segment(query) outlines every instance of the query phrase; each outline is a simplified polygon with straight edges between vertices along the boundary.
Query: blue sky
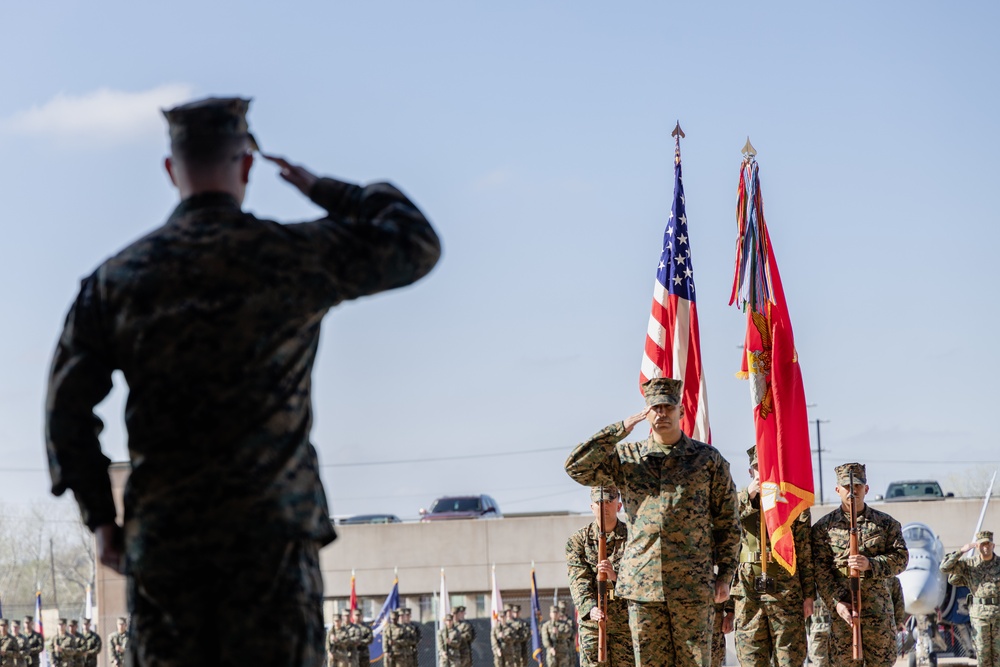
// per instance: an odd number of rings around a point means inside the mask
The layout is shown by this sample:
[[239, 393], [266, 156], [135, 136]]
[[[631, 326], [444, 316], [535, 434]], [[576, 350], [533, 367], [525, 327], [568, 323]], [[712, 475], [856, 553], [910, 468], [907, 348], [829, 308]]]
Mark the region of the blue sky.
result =
[[[867, 460], [873, 493], [898, 478], [952, 479], [1000, 465], [994, 389], [1000, 366], [993, 288], [998, 284], [995, 160], [1000, 151], [997, 81], [999, 7], [994, 3], [807, 3], [387, 2], [200, 3], [44, 2], [0, 7], [0, 174], [4, 211], [0, 267], [4, 318], [0, 333], [0, 504], [48, 502], [41, 431], [45, 375], [54, 343], [78, 280], [114, 251], [165, 220], [176, 200], [160, 165], [167, 146], [158, 108], [210, 93], [254, 96], [249, 122], [262, 146], [322, 173], [354, 181], [392, 180], [423, 208], [443, 237], [444, 257], [433, 273], [416, 286], [339, 307], [327, 318], [315, 378], [316, 441], [334, 514], [390, 511], [411, 519], [440, 494], [487, 492], [508, 512], [587, 508], [587, 496], [561, 470], [574, 444], [642, 407], [636, 386], [654, 276], [672, 191], [672, 127], [680, 119], [687, 203], [714, 443], [732, 463], [737, 484], [745, 484], [745, 452], [753, 436], [748, 387], [736, 379], [745, 320], [728, 302], [736, 237], [735, 210], [740, 151], [748, 134], [758, 151], [765, 210], [795, 329], [811, 418], [823, 418], [824, 484], [831, 497], [834, 463]], [[246, 208], [281, 221], [320, 216], [264, 164], [256, 166]], [[106, 416], [105, 450], [115, 460], [126, 457], [120, 417], [125, 390], [121, 380], [101, 411]]]

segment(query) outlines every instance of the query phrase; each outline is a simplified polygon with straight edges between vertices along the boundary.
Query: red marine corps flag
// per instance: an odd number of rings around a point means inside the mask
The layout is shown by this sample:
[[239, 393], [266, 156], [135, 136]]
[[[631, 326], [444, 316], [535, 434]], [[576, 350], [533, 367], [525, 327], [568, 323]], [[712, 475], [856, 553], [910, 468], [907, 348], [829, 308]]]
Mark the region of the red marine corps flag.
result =
[[701, 361], [698, 318], [696, 309], [691, 246], [688, 231], [682, 175], [679, 141], [684, 135], [678, 123], [672, 134], [675, 138], [675, 177], [673, 203], [664, 234], [663, 245], [654, 283], [654, 292], [640, 372], [640, 385], [653, 378], [663, 377], [682, 380], [684, 384], [682, 403], [684, 412], [681, 422], [681, 431], [696, 440], [711, 444], [711, 434], [709, 425], [707, 389]]
[[814, 502], [812, 466], [804, 390], [789, 316], [778, 270], [764, 217], [755, 152], [748, 139], [745, 147], [739, 185], [737, 214], [739, 229], [734, 283], [730, 304], [736, 303], [747, 315], [747, 327], [741, 377], [749, 379], [753, 406], [762, 505], [773, 558], [793, 575], [796, 569], [796, 558], [791, 524]]

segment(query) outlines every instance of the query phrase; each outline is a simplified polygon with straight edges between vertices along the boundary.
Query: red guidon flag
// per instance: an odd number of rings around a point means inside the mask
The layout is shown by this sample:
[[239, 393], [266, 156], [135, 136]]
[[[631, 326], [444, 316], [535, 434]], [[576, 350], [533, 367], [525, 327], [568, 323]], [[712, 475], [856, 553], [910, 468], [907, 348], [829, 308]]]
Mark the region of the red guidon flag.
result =
[[358, 600], [356, 592], [355, 574], [353, 570], [352, 571], [350, 583], [350, 588], [349, 609], [353, 611], [354, 610], [358, 609]]
[[739, 226], [735, 277], [730, 304], [736, 303], [747, 315], [747, 328], [742, 366], [739, 376], [750, 380], [756, 436], [756, 444], [761, 486], [761, 500], [773, 558], [793, 575], [796, 569], [796, 557], [791, 523], [814, 502], [813, 479], [805, 397], [792, 329], [778, 270], [765, 221], [758, 179], [758, 166], [752, 153], [748, 152], [741, 168], [737, 217]]

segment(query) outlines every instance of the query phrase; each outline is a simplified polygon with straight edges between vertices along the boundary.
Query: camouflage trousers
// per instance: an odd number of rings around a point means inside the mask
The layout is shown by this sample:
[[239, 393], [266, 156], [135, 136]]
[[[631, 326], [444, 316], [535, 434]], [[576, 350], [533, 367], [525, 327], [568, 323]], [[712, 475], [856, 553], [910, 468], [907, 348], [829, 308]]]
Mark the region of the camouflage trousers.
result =
[[793, 596], [787, 600], [762, 601], [756, 597], [747, 596], [735, 598], [735, 642], [737, 656], [741, 667], [768, 667], [774, 663], [778, 667], [802, 667], [808, 654], [802, 602]]
[[157, 554], [153, 565], [133, 561], [126, 585], [131, 616], [125, 667], [210, 667], [256, 665], [275, 667], [321, 667], [324, 662], [325, 634], [322, 611], [323, 590], [317, 542], [311, 540], [251, 542], [220, 530], [209, 543], [186, 553]]
[[640, 602], [629, 600], [629, 622], [635, 655], [635, 664], [644, 667], [711, 667], [711, 638], [715, 608], [711, 600], [679, 602], [675, 601], [657, 602]]
[[1000, 667], [1000, 615], [995, 614], [991, 619], [974, 618], [970, 619], [977, 657], [978, 667]]
[[862, 611], [862, 633], [863, 661], [853, 662], [852, 655], [853, 629], [851, 625], [834, 612], [831, 616], [830, 653], [831, 663], [836, 666], [849, 665], [856, 667], [890, 667], [895, 663], [897, 642], [893, 616], [879, 617], [865, 615]]
[[713, 606], [714, 613], [712, 634], [711, 655], [711, 667], [722, 667], [725, 661], [726, 651], [726, 642], [722, 627], [725, 614], [723, 604], [718, 603]]
[[808, 635], [808, 654], [809, 662], [817, 667], [830, 667], [831, 663], [830, 658], [830, 625], [829, 621], [819, 623], [814, 620]]
[[596, 621], [589, 620], [581, 622], [579, 628], [580, 654], [580, 663], [582, 667], [595, 667], [600, 664], [611, 667], [623, 667], [635, 665], [635, 655], [633, 649], [631, 631], [623, 618], [620, 622], [607, 622], [607, 663], [598, 663], [598, 625]]
[[550, 648], [545, 650], [545, 667], [570, 667], [576, 665], [575, 655], [564, 649], [558, 649]]

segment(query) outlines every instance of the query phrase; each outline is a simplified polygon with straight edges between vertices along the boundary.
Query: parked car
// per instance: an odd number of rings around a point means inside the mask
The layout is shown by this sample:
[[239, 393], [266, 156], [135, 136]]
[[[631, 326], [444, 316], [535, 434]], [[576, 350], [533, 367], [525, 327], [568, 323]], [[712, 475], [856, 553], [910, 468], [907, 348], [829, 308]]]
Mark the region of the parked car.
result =
[[345, 518], [339, 520], [339, 525], [374, 524], [400, 523], [401, 521], [396, 515], [390, 514], [366, 514], [362, 515], [357, 515]]
[[938, 500], [954, 496], [953, 492], [944, 494], [938, 482], [933, 480], [916, 480], [912, 481], [896, 481], [890, 483], [884, 497], [876, 496], [875, 500], [883, 500], [887, 502], [898, 502], [928, 500]]
[[425, 522], [430, 521], [464, 519], [485, 519], [502, 518], [502, 514], [496, 501], [487, 495], [476, 495], [472, 496], [449, 496], [437, 498], [428, 510], [420, 508], [421, 521]]

